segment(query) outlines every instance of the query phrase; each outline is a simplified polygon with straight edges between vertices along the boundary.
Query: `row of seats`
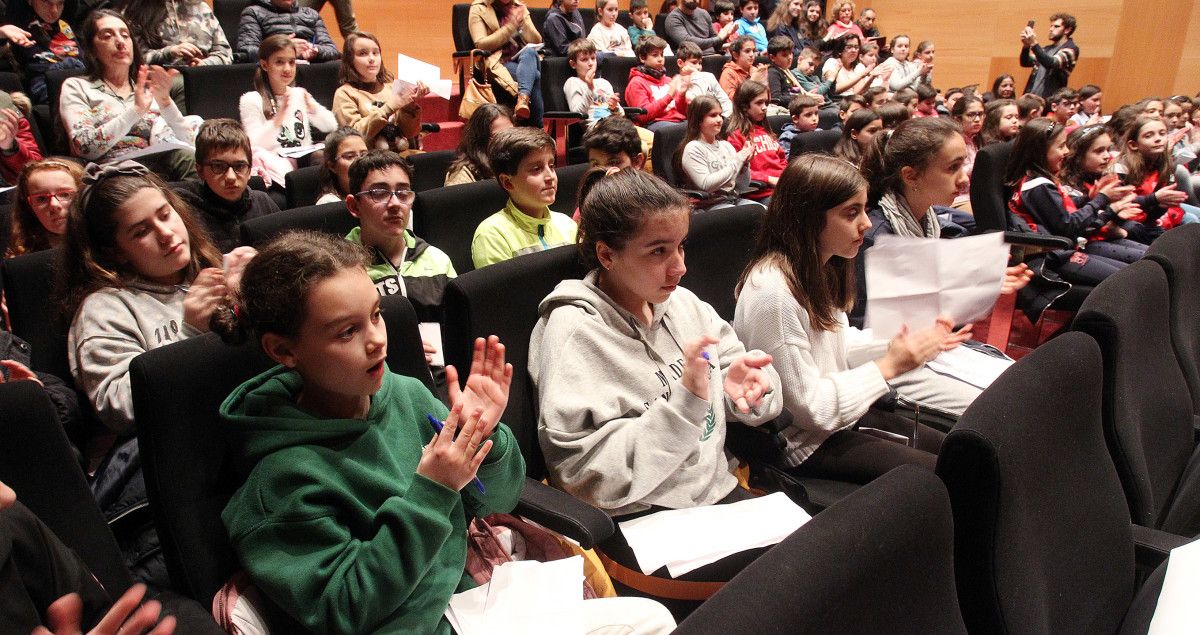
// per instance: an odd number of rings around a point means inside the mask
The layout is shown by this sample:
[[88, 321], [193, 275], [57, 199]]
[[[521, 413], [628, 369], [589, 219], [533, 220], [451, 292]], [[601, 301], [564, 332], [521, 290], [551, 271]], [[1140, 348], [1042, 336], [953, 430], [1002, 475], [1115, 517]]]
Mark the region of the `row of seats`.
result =
[[[865, 632], [1146, 632], [1163, 578], [1165, 551], [1188, 541], [1197, 527], [1171, 523], [1197, 504], [1182, 473], [1190, 473], [1195, 444], [1192, 427], [1194, 374], [1178, 370], [1177, 358], [1198, 359], [1200, 331], [1188, 317], [1197, 306], [1195, 245], [1200, 229], [1182, 228], [1163, 237], [1148, 258], [1107, 279], [1084, 303], [1072, 332], [1041, 346], [1006, 372], [967, 410], [944, 444], [936, 478], [916, 468], [903, 468], [843, 498], [729, 584], [681, 625], [680, 632], [793, 632], [810, 629]], [[145, 353], [131, 365], [136, 417], [149, 489], [170, 571], [183, 592], [203, 603], [238, 567], [218, 513], [245, 473], [231, 462], [223, 437], [213, 434], [217, 405], [232, 388], [270, 363], [252, 343], [234, 348], [207, 334]], [[530, 466], [521, 511], [589, 546], [611, 534], [611, 522], [601, 513], [536, 482], [544, 473], [533, 432], [537, 414], [525, 367], [528, 340], [517, 333], [533, 322], [528, 303], [513, 292], [536, 296], [562, 279], [583, 274], [569, 248], [559, 248], [460, 276], [447, 291], [446, 359], [462, 365], [473, 336], [499, 332], [516, 371], [505, 421], [512, 426]], [[404, 299], [388, 298], [389, 367], [430, 382], [420, 351], [416, 317]], [[755, 207], [697, 215], [692, 234], [702, 243], [720, 232], [734, 259], [750, 241], [728, 243], [730, 230], [751, 228], [757, 220]], [[701, 284], [718, 259], [694, 248], [685, 285], [711, 298], [732, 290], [732, 280]], [[1149, 485], [1150, 501], [1130, 498]], [[716, 308], [727, 318], [733, 309], [727, 304]], [[1162, 519], [1145, 510], [1169, 510]]]

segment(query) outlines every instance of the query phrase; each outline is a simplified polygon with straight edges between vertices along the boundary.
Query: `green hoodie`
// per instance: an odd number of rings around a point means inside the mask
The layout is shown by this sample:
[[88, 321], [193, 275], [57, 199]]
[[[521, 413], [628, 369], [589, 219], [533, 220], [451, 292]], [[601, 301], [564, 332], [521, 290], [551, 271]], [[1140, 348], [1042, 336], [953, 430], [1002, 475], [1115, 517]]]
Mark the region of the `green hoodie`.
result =
[[295, 406], [303, 380], [297, 373], [278, 366], [240, 385], [222, 404], [220, 412], [245, 455], [255, 464], [243, 486], [233, 496], [221, 515], [239, 558], [259, 588], [297, 621], [316, 632], [451, 633], [443, 614], [452, 594], [475, 586], [465, 572], [466, 548], [466, 512], [478, 515], [510, 511], [516, 504], [524, 480], [524, 461], [509, 429], [501, 423], [492, 435], [493, 448], [477, 474], [488, 492], [484, 496], [471, 484], [458, 493], [415, 473], [424, 446], [434, 435], [426, 413], [444, 419], [449, 411], [416, 379], [387, 372], [365, 420], [320, 419]]

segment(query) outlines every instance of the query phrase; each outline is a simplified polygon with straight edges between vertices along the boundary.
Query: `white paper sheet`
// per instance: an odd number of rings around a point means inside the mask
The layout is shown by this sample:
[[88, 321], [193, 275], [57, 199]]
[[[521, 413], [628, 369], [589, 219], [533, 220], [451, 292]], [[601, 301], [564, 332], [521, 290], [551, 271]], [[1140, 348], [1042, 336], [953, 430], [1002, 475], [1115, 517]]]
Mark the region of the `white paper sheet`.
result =
[[445, 614], [457, 634], [464, 635], [582, 634], [584, 629], [580, 617], [583, 598], [583, 561], [579, 555], [551, 562], [526, 561], [505, 563], [495, 568], [489, 584], [452, 596]]
[[104, 163], [110, 163], [118, 161], [133, 160], [138, 158], [172, 150], [181, 149], [194, 152], [195, 148], [193, 145], [181, 142], [162, 141], [151, 145], [147, 147], [122, 154]]
[[1171, 550], [1168, 561], [1164, 582], [1159, 595], [1154, 615], [1148, 631], [1149, 635], [1173, 635], [1192, 634], [1200, 632], [1200, 604], [1196, 600], [1196, 590], [1200, 588], [1200, 541], [1195, 541]]
[[949, 351], [944, 351], [927, 363], [927, 367], [937, 373], [950, 376], [981, 389], [986, 389], [998, 377], [1013, 364], [1013, 360], [995, 357], [963, 346], [959, 346]]
[[670, 574], [676, 577], [737, 552], [776, 544], [811, 519], [810, 515], [780, 492], [736, 503], [664, 511], [619, 523], [623, 535], [634, 552], [643, 573], [648, 574], [666, 565]]
[[418, 81], [422, 82], [429, 88], [431, 93], [449, 101], [451, 95], [452, 83], [450, 79], [442, 79], [440, 67], [402, 54], [398, 54], [397, 61], [396, 79], [393, 85], [393, 92], [398, 94], [415, 86]]
[[16, 188], [16, 186], [8, 186], [6, 187], [0, 187], [0, 193], [2, 193], [10, 191]]
[[433, 355], [432, 361], [430, 362], [432, 366], [445, 366], [443, 347], [442, 346], [441, 327], [440, 323], [432, 322], [423, 322], [418, 325], [422, 340], [431, 344], [437, 349], [437, 353]]
[[1000, 232], [950, 240], [905, 238], [884, 234], [866, 254], [866, 271], [868, 298], [866, 321], [878, 338], [891, 339], [904, 324], [919, 330], [932, 325], [938, 316], [947, 316], [957, 324], [974, 321], [987, 315], [994, 305], [1000, 290], [1009, 252]]
[[297, 159], [307, 156], [315, 152], [324, 150], [324, 144], [313, 144], [291, 148], [281, 148], [278, 152], [279, 155], [286, 158]]

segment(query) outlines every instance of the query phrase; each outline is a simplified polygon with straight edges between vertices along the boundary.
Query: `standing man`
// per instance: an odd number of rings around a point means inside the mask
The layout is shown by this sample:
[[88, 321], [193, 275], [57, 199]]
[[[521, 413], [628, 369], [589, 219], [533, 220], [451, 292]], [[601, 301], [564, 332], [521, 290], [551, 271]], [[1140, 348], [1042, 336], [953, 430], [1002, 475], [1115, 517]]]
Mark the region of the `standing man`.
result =
[[669, 13], [665, 21], [665, 35], [672, 49], [676, 51], [683, 42], [695, 42], [704, 55], [724, 53], [723, 44], [736, 27], [735, 21], [728, 24], [719, 31], [714, 33], [712, 18], [706, 10], [698, 7], [698, 0], [681, 0], [676, 8]]
[[1076, 29], [1076, 17], [1066, 13], [1057, 13], [1052, 15], [1049, 30], [1050, 45], [1044, 48], [1037, 43], [1035, 30], [1030, 26], [1025, 26], [1020, 35], [1023, 46], [1020, 57], [1020, 66], [1033, 68], [1024, 92], [1035, 94], [1047, 99], [1059, 90], [1068, 86], [1069, 76], [1077, 62], [1080, 52], [1072, 37]]
[[[354, 10], [352, 4], [352, 0], [332, 0], [335, 16], [338, 23], [339, 30], [343, 38], [350, 34], [358, 31], [358, 27]], [[301, 6], [315, 9], [319, 13], [325, 5], [327, 0], [301, 0]]]

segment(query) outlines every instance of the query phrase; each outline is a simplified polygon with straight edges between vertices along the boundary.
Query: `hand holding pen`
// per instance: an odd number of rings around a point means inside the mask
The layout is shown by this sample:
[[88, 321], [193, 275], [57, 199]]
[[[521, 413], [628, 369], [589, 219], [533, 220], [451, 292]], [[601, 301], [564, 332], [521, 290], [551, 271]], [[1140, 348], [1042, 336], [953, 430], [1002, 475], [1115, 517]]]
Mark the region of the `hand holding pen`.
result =
[[444, 424], [429, 414], [428, 419], [437, 431], [430, 443], [424, 447], [416, 472], [457, 492], [473, 481], [481, 494], [485, 492], [482, 482], [476, 477], [478, 469], [492, 448], [492, 440], [483, 441], [482, 428], [480, 421], [483, 411], [477, 407], [470, 413], [460, 433], [456, 435], [462, 415], [462, 405], [458, 404], [452, 409]]

